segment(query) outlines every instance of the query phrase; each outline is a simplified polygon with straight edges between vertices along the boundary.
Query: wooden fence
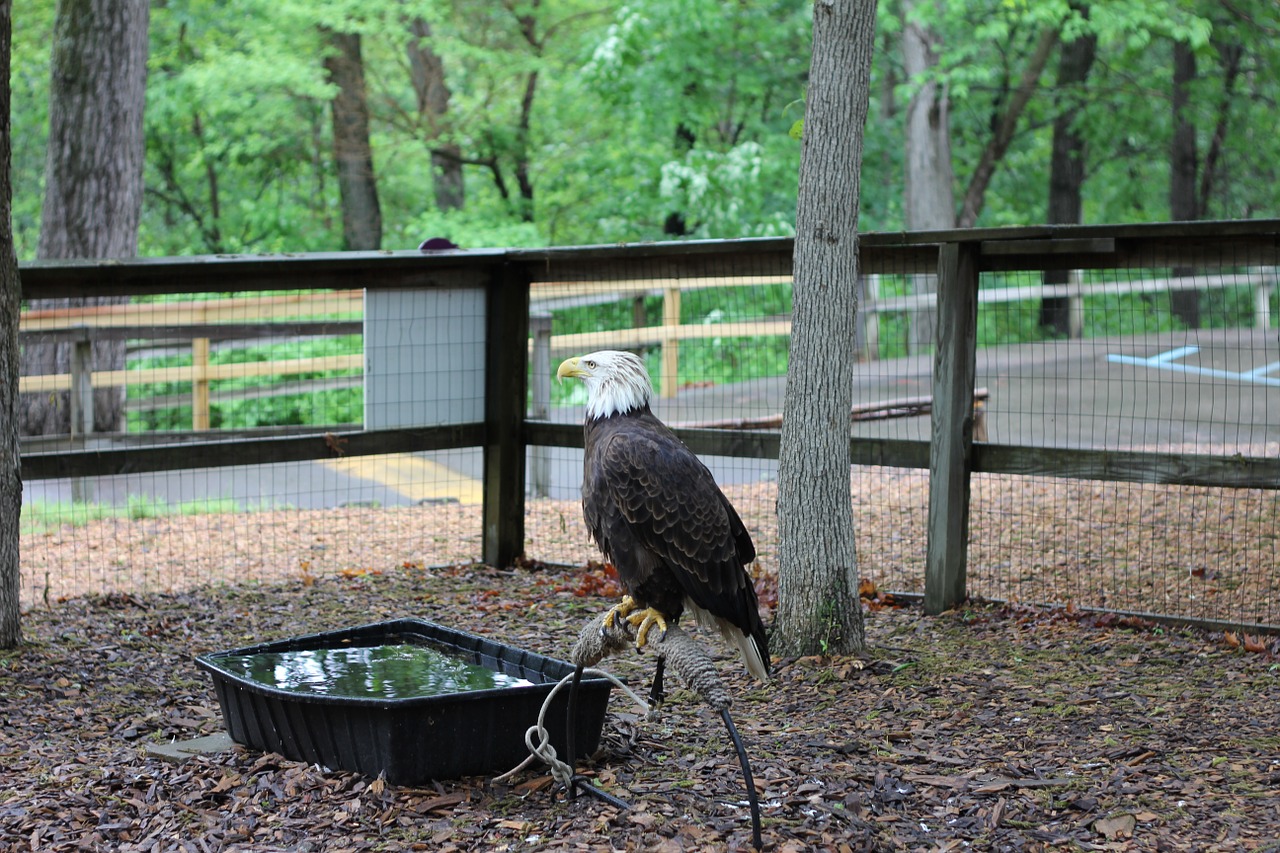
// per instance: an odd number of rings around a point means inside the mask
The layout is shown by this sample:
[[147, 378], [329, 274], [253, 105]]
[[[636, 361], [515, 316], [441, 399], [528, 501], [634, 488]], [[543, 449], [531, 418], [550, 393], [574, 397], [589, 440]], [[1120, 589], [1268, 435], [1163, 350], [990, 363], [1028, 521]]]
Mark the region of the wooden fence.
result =
[[[21, 377], [20, 392], [44, 393], [76, 389], [72, 399], [80, 404], [92, 388], [151, 383], [192, 383], [190, 398], [142, 400], [133, 406], [142, 410], [191, 404], [193, 430], [210, 429], [211, 382], [265, 376], [278, 377], [343, 370], [354, 374], [346, 383], [325, 382], [324, 388], [357, 386], [364, 359], [358, 354], [219, 365], [210, 362], [211, 341], [362, 333], [363, 290], [279, 296], [51, 309], [24, 312], [19, 323], [22, 342], [72, 341], [79, 349], [68, 374]], [[790, 336], [791, 322], [786, 318], [733, 323], [681, 323], [681, 292], [712, 287], [791, 284], [790, 276], [737, 276], [699, 279], [634, 279], [610, 282], [534, 282], [530, 290], [533, 335], [530, 347], [548, 347], [550, 355], [589, 351], [607, 346], [624, 348], [659, 347], [662, 361], [659, 386], [664, 397], [674, 396], [678, 388], [680, 342], [721, 337]], [[1017, 286], [980, 290], [979, 305], [1058, 298], [1070, 299], [1071, 338], [1082, 336], [1083, 299], [1094, 296], [1246, 287], [1252, 289], [1255, 327], [1271, 327], [1270, 301], [1278, 280], [1272, 267], [1256, 273], [1170, 276], [1089, 284]], [[648, 297], [662, 298], [663, 323], [627, 329], [556, 335], [550, 321], [551, 312], [560, 308]], [[191, 349], [191, 366], [92, 372], [87, 351], [92, 340], [185, 340]], [[881, 274], [868, 275], [859, 310], [867, 358], [877, 357], [880, 315], [934, 309], [939, 297], [934, 293], [879, 298]], [[276, 393], [294, 393], [319, 387], [313, 384], [304, 387], [286, 386]], [[544, 409], [547, 403], [535, 388], [535, 408]], [[72, 418], [78, 429], [89, 431], [82, 418]], [[319, 315], [348, 317], [352, 319], [309, 319]], [[77, 405], [76, 412], [89, 412], [88, 406]]]
[[[189, 468], [196, 457], [205, 468], [242, 464], [245, 458], [280, 462], [329, 458], [336, 437], [347, 456], [479, 447], [484, 451], [483, 561], [510, 565], [524, 550], [525, 451], [528, 446], [581, 447], [581, 428], [526, 416], [529, 348], [504, 345], [531, 337], [530, 303], [582, 298], [581, 284], [609, 282], [619, 295], [660, 290], [665, 300], [661, 326], [561, 338], [543, 351], [664, 343], [673, 371], [678, 342], [702, 334], [788, 334], [786, 322], [695, 328], [678, 323], [679, 284], [790, 280], [792, 241], [769, 239], [510, 251], [350, 253], [275, 257], [228, 257], [21, 265], [27, 299], [71, 297], [305, 289], [329, 291], [354, 302], [353, 282], [369, 290], [479, 288], [487, 294], [485, 404], [481, 421], [425, 428], [225, 436], [198, 431], [189, 443], [120, 447], [75, 445], [53, 452], [23, 452], [26, 479], [82, 477]], [[925, 606], [933, 614], [965, 599], [969, 477], [980, 472], [1235, 488], [1280, 490], [1280, 459], [1195, 454], [1034, 448], [973, 443], [977, 303], [1016, 294], [978, 288], [980, 272], [1186, 268], [1222, 271], [1211, 279], [1193, 278], [1196, 287], [1229, 286], [1231, 269], [1280, 264], [1280, 224], [1277, 220], [1103, 227], [1046, 227], [863, 235], [860, 266], [864, 275], [937, 275], [937, 328], [931, 441], [851, 439], [851, 463], [930, 469]], [[174, 326], [151, 326], [123, 306], [119, 314], [105, 310], [94, 334], [201, 339], [246, 336], [255, 327], [244, 314]], [[779, 433], [771, 430], [680, 429], [681, 437], [697, 452], [710, 455], [778, 458]], [[22, 327], [30, 333], [80, 340], [85, 330], [50, 317]], [[218, 375], [212, 364], [155, 375], [207, 382]], [[1265, 308], [1274, 278], [1257, 285], [1258, 322], [1271, 323]], [[351, 322], [301, 319], [292, 313], [284, 324], [299, 334], [321, 331], [308, 323]], [[911, 297], [877, 303], [877, 310], [902, 310], [925, 300]], [[1037, 288], [1038, 294], [1084, 297], [1085, 287]], [[1176, 286], [1185, 280], [1163, 277], [1129, 287]], [[71, 388], [69, 377], [46, 381]]]

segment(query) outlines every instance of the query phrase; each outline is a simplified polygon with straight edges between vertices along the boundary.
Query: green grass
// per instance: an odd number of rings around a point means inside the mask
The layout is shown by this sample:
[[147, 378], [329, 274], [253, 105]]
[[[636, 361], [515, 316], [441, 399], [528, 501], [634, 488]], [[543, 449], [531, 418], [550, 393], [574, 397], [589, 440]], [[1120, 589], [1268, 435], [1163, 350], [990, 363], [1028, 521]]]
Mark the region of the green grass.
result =
[[20, 533], [39, 535], [50, 533], [64, 526], [78, 527], [107, 518], [127, 518], [133, 520], [171, 516], [186, 516], [240, 512], [244, 509], [238, 502], [228, 499], [202, 500], [172, 504], [160, 499], [144, 496], [130, 495], [126, 506], [120, 507], [93, 502], [35, 501], [22, 506]]

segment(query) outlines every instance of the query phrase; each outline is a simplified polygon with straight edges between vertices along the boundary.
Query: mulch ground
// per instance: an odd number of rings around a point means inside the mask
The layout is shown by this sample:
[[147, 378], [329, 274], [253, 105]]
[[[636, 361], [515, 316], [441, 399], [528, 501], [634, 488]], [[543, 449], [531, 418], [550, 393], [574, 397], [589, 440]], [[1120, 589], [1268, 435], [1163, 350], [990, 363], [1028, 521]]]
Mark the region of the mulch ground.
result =
[[[579, 764], [599, 787], [633, 804], [627, 811], [593, 799], [563, 800], [540, 767], [519, 774], [506, 784], [478, 777], [407, 788], [241, 748], [176, 764], [149, 756], [147, 745], [216, 733], [223, 725], [210, 682], [192, 656], [266, 640], [407, 616], [423, 617], [557, 657], [567, 656], [579, 628], [612, 601], [607, 577], [538, 565], [508, 572], [472, 565], [302, 576], [262, 585], [213, 586], [184, 592], [80, 597], [35, 608], [24, 616], [25, 646], [0, 654], [0, 846], [7, 850], [217, 851], [460, 850], [718, 850], [749, 848], [752, 830], [737, 762], [719, 717], [686, 690], [672, 690], [658, 718], [646, 721], [615, 690], [600, 752]], [[1280, 645], [1272, 638], [1176, 631], [1128, 618], [1022, 607], [971, 607], [933, 619], [867, 592], [868, 651], [859, 657], [778, 659], [771, 685], [753, 684], [717, 642], [707, 640], [735, 697], [733, 713], [752, 759], [768, 850], [1280, 850]], [[636, 686], [646, 686], [654, 664], [649, 654], [631, 653], [606, 664]]]
[[[1280, 626], [1280, 491], [1231, 490], [986, 475], [975, 477], [970, 523], [967, 589], [970, 594], [998, 600], [1065, 605], [1253, 625]], [[270, 510], [134, 518], [115, 517], [24, 532], [21, 541], [21, 605], [31, 608], [93, 593], [185, 590], [205, 584], [280, 581], [410, 563], [431, 566], [467, 562], [480, 556], [483, 519], [478, 505], [432, 504], [406, 507], [348, 507], [314, 510]], [[924, 587], [928, 485], [927, 472], [855, 467], [851, 481], [859, 571], [883, 589], [920, 593]], [[526, 503], [525, 542], [527, 556], [546, 562], [581, 564], [600, 556], [582, 521], [580, 500], [531, 499]], [[778, 573], [777, 484], [762, 483], [725, 488], [755, 539], [758, 556], [754, 569], [765, 576]]]

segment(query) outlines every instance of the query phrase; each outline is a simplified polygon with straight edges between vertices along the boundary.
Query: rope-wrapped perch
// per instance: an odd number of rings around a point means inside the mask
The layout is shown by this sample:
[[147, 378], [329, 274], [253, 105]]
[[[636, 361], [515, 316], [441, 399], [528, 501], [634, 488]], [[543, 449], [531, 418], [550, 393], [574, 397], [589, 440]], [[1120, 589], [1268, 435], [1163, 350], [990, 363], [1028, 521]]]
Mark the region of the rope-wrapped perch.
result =
[[[668, 661], [688, 688], [699, 694], [708, 705], [717, 711], [726, 711], [732, 704], [731, 696], [720, 679], [712, 660], [704, 648], [677, 625], [670, 625], [660, 639], [655, 640], [651, 633], [646, 647], [653, 649], [660, 659]], [[605, 613], [583, 626], [571, 655], [571, 662], [584, 667], [594, 666], [604, 658], [634, 648], [635, 636], [633, 627], [625, 619], [614, 619], [612, 627], [605, 627]]]
[[[651, 633], [646, 646], [655, 649], [658, 659], [651, 699], [655, 707], [661, 700], [661, 679], [665, 661], [669, 661], [687, 687], [699, 694], [706, 703], [720, 713], [737, 753], [743, 773], [751, 813], [754, 845], [757, 850], [763, 849], [758, 798], [745, 749], [730, 716], [731, 697], [721, 680], [709, 655], [695, 640], [676, 625], [670, 623], [660, 639], [654, 640]], [[634, 647], [635, 635], [633, 628], [625, 619], [613, 619], [611, 627], [605, 624], [606, 612], [590, 622], [581, 630], [570, 657], [579, 672], [598, 663], [602, 659]], [[572, 699], [569, 720], [573, 719]]]

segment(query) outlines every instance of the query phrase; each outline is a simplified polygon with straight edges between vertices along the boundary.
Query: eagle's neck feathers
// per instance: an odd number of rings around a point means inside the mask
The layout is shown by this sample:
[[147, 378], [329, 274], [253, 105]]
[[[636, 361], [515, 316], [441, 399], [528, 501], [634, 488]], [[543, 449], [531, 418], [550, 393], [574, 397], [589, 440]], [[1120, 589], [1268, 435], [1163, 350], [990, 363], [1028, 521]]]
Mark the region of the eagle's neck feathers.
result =
[[643, 411], [648, 409], [652, 392], [651, 380], [638, 359], [628, 359], [619, 361], [609, 373], [602, 376], [588, 388], [589, 392], [586, 414], [589, 419], [601, 420], [616, 415], [625, 415]]

